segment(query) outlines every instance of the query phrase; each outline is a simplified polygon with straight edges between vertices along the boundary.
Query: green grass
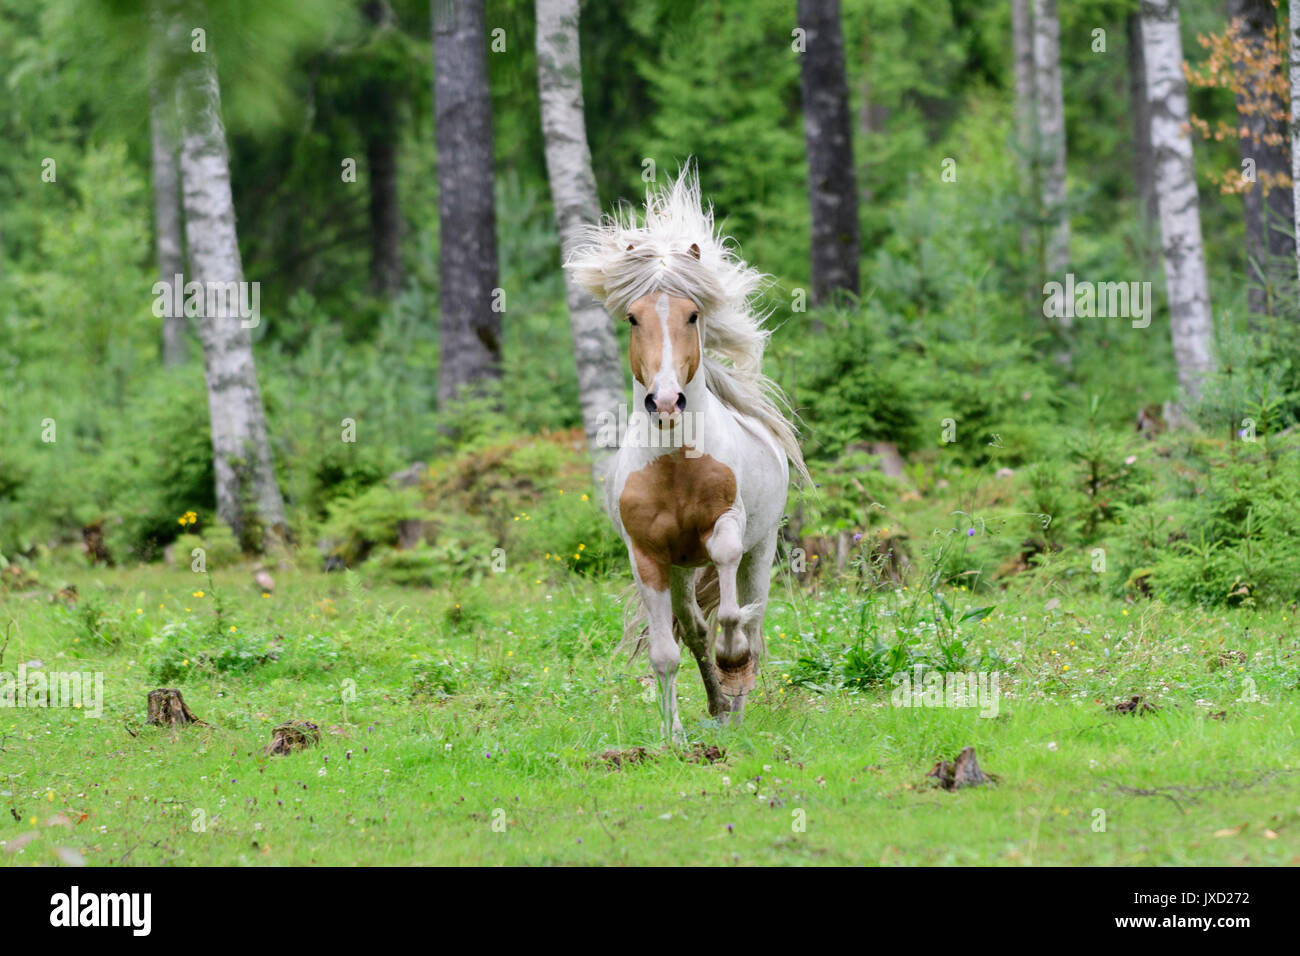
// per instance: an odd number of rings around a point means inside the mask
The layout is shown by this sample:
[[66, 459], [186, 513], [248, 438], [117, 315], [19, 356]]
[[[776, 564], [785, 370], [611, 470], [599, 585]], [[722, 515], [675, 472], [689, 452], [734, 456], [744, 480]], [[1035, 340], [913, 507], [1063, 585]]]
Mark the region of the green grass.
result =
[[[1298, 641], [1291, 612], [1200, 612], [1065, 593], [1054, 608], [1028, 584], [1003, 594], [946, 594], [955, 607], [998, 604], [986, 620], [961, 625], [967, 660], [1000, 660], [1002, 697], [997, 718], [981, 718], [974, 709], [891, 707], [889, 685], [819, 692], [795, 682], [808, 670], [799, 658], [835, 659], [863, 619], [860, 594], [832, 587], [811, 598], [780, 583], [768, 616], [769, 658], [741, 729], [707, 722], [702, 688], [688, 655], [680, 680], [682, 714], [691, 740], [726, 748], [725, 760], [707, 764], [661, 748], [645, 663], [616, 656], [622, 580], [594, 581], [556, 570], [515, 572], [444, 593], [369, 586], [361, 576], [281, 573], [273, 596], [263, 597], [244, 570], [205, 576], [147, 568], [68, 574], [80, 591], [74, 611], [50, 601], [54, 571], [23, 595], [9, 594], [0, 615], [10, 634], [0, 671], [38, 658], [46, 669], [104, 672], [103, 717], [68, 709], [0, 708], [0, 864], [56, 864], [74, 849], [89, 865], [226, 864], [1291, 864], [1300, 862]], [[919, 658], [935, 659], [937, 640], [924, 596], [903, 592], [871, 600], [867, 613], [889, 644], [902, 623]], [[949, 793], [930, 787], [927, 770], [971, 744], [998, 785]], [[180, 686], [193, 712], [212, 725], [173, 732], [144, 724], [146, 693], [155, 686]], [[324, 732], [320, 747], [286, 756], [263, 756], [273, 726], [291, 717], [313, 720]], [[650, 748], [650, 759], [612, 771], [599, 754], [639, 746]], [[1143, 716], [1116, 715], [1107, 705], [1139, 693], [1159, 709]]]

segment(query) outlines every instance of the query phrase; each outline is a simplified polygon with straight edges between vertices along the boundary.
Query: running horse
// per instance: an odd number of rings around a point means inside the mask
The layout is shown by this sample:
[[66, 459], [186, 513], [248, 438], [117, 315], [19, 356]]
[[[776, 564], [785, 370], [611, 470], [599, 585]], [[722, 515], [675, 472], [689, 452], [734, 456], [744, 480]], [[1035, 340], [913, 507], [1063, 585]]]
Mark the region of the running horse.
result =
[[657, 682], [665, 737], [684, 738], [677, 702], [676, 679], [683, 641], [698, 662], [712, 717], [740, 722], [764, 652], [762, 627], [791, 468], [806, 482], [808, 475], [784, 398], [760, 369], [768, 334], [751, 301], [765, 277], [739, 257], [733, 243], [715, 229], [712, 207], [703, 206], [696, 173], [689, 166], [665, 187], [648, 186], [644, 212], [625, 207], [585, 229], [565, 263], [575, 280], [630, 326], [629, 360], [633, 378], [633, 409], [605, 475], [606, 510], [627, 547], [639, 602], [629, 608], [625, 638], [634, 651], [646, 648]]

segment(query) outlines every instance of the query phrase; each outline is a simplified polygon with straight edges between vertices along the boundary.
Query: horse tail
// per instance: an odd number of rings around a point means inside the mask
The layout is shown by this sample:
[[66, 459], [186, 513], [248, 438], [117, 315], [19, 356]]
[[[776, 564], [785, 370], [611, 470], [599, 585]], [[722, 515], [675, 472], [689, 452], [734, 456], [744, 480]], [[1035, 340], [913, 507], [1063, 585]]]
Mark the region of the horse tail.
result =
[[720, 590], [717, 570], [714, 565], [709, 564], [696, 571], [695, 586], [696, 599], [706, 620], [710, 620], [716, 612], [720, 602]]
[[624, 619], [623, 636], [614, 653], [626, 652], [629, 660], [633, 660], [640, 654], [648, 649], [648, 619], [644, 605], [641, 599], [638, 585], [634, 582], [623, 591]]
[[[634, 582], [623, 594], [625, 610], [623, 637], [616, 649], [616, 653], [625, 651], [630, 661], [648, 649], [648, 618], [637, 586]], [[720, 602], [719, 582], [716, 567], [709, 563], [695, 571], [695, 598], [705, 619], [711, 625]], [[673, 634], [679, 645], [684, 639], [680, 624], [674, 614], [673, 623]]]

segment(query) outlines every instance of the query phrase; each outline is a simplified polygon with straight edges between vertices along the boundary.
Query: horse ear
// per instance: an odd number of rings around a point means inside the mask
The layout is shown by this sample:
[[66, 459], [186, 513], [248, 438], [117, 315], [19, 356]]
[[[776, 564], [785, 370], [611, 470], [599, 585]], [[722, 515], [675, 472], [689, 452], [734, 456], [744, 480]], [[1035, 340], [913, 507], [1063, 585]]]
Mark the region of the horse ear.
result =
[[699, 245], [696, 243], [692, 243], [689, 248], [690, 254], [697, 260], [701, 260], [701, 251]]
[[630, 243], [626, 246], [626, 251], [633, 251], [634, 247], [634, 244]]

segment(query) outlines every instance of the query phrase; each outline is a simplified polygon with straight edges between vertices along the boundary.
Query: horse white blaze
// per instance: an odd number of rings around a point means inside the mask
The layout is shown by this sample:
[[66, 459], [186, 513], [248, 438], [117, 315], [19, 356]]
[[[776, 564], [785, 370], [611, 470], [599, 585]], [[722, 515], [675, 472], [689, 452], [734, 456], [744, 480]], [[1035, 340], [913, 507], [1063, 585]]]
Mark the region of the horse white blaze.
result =
[[677, 405], [682, 389], [677, 376], [672, 343], [672, 335], [669, 327], [670, 303], [668, 294], [661, 292], [655, 302], [654, 311], [660, 323], [662, 332], [662, 351], [660, 367], [652, 382], [650, 390], [655, 402], [656, 410], [661, 417], [675, 424], [679, 410]]

